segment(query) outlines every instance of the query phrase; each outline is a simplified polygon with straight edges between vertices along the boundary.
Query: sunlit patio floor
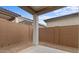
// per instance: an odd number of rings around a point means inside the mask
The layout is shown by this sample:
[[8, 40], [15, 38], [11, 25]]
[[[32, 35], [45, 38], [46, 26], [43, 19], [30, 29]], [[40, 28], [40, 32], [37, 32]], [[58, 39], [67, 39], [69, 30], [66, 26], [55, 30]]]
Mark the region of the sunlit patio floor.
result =
[[40, 45], [38, 46], [33, 46], [20, 51], [18, 52], [21, 53], [67, 53], [67, 51], [59, 50], [60, 49], [51, 48]]

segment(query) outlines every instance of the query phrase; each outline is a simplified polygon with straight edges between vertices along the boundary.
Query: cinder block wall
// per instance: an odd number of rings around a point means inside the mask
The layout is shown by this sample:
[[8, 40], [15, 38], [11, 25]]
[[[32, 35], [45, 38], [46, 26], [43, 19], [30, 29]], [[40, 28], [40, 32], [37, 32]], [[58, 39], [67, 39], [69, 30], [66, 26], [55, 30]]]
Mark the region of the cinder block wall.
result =
[[26, 46], [27, 45], [32, 42], [32, 25], [30, 24], [25, 25], [27, 24], [18, 24], [10, 22], [5, 19], [0, 18], [0, 49], [4, 48], [15, 45], [22, 44], [23, 43], [24, 45], [24, 42]]
[[[52, 19], [48, 21], [47, 22], [47, 28], [40, 28], [40, 42], [47, 43], [42, 45], [50, 46], [54, 46], [53, 45], [57, 48], [66, 50], [70, 51], [75, 52], [74, 50], [78, 51], [79, 45], [79, 17], [78, 12], [77, 14], [69, 15], [70, 16], [65, 16], [57, 18]], [[47, 44], [51, 44], [52, 45], [47, 45]], [[75, 48], [76, 49], [71, 49], [71, 48]], [[58, 45], [60, 46], [57, 46]]]
[[[52, 27], [44, 28], [40, 28], [40, 33], [39, 31], [40, 35], [39, 33], [40, 38], [39, 36], [40, 40], [40, 43], [46, 43], [42, 45], [49, 46], [54, 47], [55, 46], [55, 48], [66, 50], [66, 51], [77, 52], [79, 47], [79, 41], [78, 43], [79, 39], [79, 25], [73, 25], [71, 26], [62, 26]], [[61, 47], [60, 48], [60, 46], [61, 46]], [[53, 45], [54, 45], [54, 46], [53, 46]]]

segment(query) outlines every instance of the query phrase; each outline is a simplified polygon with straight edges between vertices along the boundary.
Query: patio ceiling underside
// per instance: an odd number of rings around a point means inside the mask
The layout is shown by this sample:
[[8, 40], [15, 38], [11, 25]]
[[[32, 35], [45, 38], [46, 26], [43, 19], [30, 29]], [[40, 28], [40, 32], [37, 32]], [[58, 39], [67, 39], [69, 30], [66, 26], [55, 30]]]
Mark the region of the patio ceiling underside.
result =
[[32, 14], [36, 14], [39, 15], [50, 12], [51, 11], [53, 11], [57, 9], [63, 8], [65, 6], [19, 6], [19, 7], [28, 12]]

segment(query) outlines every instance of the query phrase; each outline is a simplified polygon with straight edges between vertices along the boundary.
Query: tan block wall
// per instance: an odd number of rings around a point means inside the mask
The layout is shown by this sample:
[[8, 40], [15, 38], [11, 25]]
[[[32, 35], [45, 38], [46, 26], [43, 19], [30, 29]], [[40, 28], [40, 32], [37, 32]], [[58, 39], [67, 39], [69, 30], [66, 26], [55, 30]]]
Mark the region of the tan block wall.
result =
[[9, 46], [16, 45], [22, 43], [26, 43], [26, 45], [30, 42], [32, 42], [32, 25], [28, 24], [27, 25], [23, 24], [18, 24], [10, 22], [4, 19], [0, 18], [0, 48], [8, 47]]
[[78, 48], [78, 32], [79, 32], [78, 28], [79, 26], [77, 25], [73, 25], [75, 26], [68, 26], [54, 27], [44, 28], [40, 28], [40, 35], [39, 39], [40, 37], [40, 42], [44, 42], [50, 44], [54, 45], [53, 44], [69, 47]]

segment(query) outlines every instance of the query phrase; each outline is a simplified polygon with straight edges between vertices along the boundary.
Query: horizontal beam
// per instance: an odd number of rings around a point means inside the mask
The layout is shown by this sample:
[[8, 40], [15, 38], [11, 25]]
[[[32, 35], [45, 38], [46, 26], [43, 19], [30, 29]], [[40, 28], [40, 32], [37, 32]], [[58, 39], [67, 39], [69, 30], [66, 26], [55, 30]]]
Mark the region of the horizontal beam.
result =
[[48, 6], [48, 7], [40, 10], [35, 13], [38, 15], [39, 15], [50, 12], [58, 9], [63, 8], [63, 6]]
[[[36, 14], [39, 15], [50, 12], [51, 11], [55, 11], [53, 10], [59, 9], [65, 6], [48, 6], [42, 9], [35, 11], [37, 10], [35, 10], [30, 6], [19, 6], [19, 7], [28, 12], [32, 14]], [[39, 7], [39, 6], [38, 5], [38, 7]]]
[[20, 8], [32, 14], [35, 14], [35, 11], [31, 8], [29, 7], [31, 6], [19, 6]]

